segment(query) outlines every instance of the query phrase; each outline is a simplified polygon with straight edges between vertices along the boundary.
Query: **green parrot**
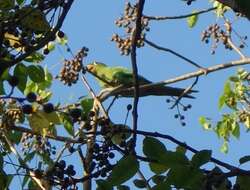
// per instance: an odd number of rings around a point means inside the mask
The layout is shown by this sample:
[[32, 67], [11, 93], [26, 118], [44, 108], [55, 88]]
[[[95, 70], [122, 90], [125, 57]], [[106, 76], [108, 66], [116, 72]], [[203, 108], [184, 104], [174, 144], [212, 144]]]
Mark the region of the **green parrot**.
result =
[[[133, 86], [133, 76], [132, 71], [126, 68], [118, 66], [112, 67], [110, 67], [103, 63], [98, 62], [94, 62], [92, 63], [87, 65], [86, 67], [88, 72], [90, 72], [98, 81], [102, 89], [109, 88], [114, 88], [123, 85], [128, 88]], [[172, 87], [161, 85], [157, 86], [153, 86], [149, 89], [144, 90], [140, 88], [139, 95], [142, 96], [154, 95], [159, 96], [176, 96], [178, 97], [182, 95], [185, 89]], [[139, 85], [142, 85], [151, 84], [152, 82], [145, 78], [139, 75], [138, 78]], [[124, 91], [120, 93], [120, 95], [126, 97], [130, 97], [134, 95], [130, 92], [129, 94], [125, 89]], [[188, 93], [183, 96], [184, 97], [191, 98], [195, 98], [189, 94], [193, 92], [198, 92], [194, 90], [190, 90]]]
[[235, 11], [243, 14], [244, 15], [250, 20], [250, 0], [216, 0], [219, 2], [229, 7]]

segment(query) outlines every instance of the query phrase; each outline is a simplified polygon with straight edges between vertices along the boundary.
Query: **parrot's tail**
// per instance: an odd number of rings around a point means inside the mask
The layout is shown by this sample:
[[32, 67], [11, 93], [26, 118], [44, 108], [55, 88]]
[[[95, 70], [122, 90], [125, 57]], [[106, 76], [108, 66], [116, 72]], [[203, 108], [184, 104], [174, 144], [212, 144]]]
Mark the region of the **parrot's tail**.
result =
[[196, 90], [190, 90], [186, 92], [184, 91], [187, 89], [172, 87], [167, 86], [163, 86], [161, 87], [157, 87], [160, 89], [156, 90], [155, 91], [156, 94], [158, 90], [159, 91], [159, 95], [161, 94], [165, 95], [164, 94], [168, 96], [174, 96], [178, 97], [182, 96], [187, 98], [191, 98], [194, 99], [195, 97], [189, 94], [199, 92]]
[[[159, 85], [161, 86], [152, 86], [149, 88], [139, 88], [139, 95], [140, 97], [147, 96], [174, 96], [178, 97], [182, 96], [187, 98], [191, 98], [194, 99], [195, 97], [189, 94], [194, 93], [199, 91], [194, 90], [190, 90], [186, 92], [184, 91], [187, 89], [182, 88], [178, 88], [166, 86]], [[124, 97], [133, 97], [134, 95], [134, 90], [132, 89], [122, 89], [115, 95], [120, 95]]]

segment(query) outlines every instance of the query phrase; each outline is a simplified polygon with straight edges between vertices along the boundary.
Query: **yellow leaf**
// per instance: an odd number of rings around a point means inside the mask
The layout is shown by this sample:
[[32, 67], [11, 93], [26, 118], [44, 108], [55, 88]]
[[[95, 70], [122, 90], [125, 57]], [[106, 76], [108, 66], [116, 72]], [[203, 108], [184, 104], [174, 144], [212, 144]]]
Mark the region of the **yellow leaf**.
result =
[[56, 131], [54, 127], [54, 124], [58, 124], [60, 121], [58, 117], [59, 116], [55, 116], [56, 113], [50, 114], [44, 112], [40, 110], [38, 110], [30, 116], [28, 118], [30, 126], [34, 131], [39, 133], [43, 136], [48, 135], [46, 134], [52, 135], [56, 135]]

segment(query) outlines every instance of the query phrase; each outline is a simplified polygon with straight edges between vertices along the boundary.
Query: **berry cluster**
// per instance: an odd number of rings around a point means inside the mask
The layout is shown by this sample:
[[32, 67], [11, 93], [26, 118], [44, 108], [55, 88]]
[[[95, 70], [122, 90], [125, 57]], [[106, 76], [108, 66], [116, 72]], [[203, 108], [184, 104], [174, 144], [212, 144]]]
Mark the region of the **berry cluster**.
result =
[[51, 145], [47, 138], [43, 138], [43, 137], [39, 135], [35, 135], [27, 133], [23, 133], [22, 140], [21, 138], [22, 148], [22, 152], [23, 150], [24, 154], [28, 154], [30, 149], [34, 150], [39, 153], [41, 154], [45, 154], [49, 156], [51, 155], [55, 155], [56, 153], [56, 147]]
[[111, 150], [112, 143], [109, 141], [105, 142], [100, 146], [99, 144], [95, 143], [93, 147], [93, 160], [91, 163], [89, 168], [90, 172], [94, 172], [92, 176], [96, 178], [100, 176], [104, 178], [104, 177], [108, 176], [109, 172], [111, 171], [113, 166], [112, 165], [109, 161], [109, 159], [113, 159], [115, 156], [115, 155]]
[[60, 161], [55, 163], [54, 167], [50, 170], [46, 172], [46, 177], [49, 178], [52, 184], [55, 183], [55, 185], [58, 185], [58, 182], [60, 185], [62, 190], [71, 189], [72, 189], [76, 190], [77, 188], [76, 184], [73, 178], [74, 175], [75, 177], [76, 172], [73, 165], [71, 165], [71, 164], [67, 166], [65, 161], [64, 160], [60, 160]]
[[[177, 112], [174, 116], [175, 119], [179, 119], [180, 122], [182, 126], [186, 126], [186, 122], [183, 120], [185, 120], [185, 116], [180, 112], [184, 111], [185, 112], [192, 108], [192, 105], [191, 104], [185, 105], [180, 102], [178, 102], [177, 106], [176, 104]], [[167, 99], [166, 102], [169, 103], [174, 102], [175, 105], [176, 101], [176, 100]], [[180, 109], [181, 107], [182, 109], [182, 110]]]
[[24, 116], [20, 106], [17, 103], [15, 99], [3, 100], [4, 99], [0, 100], [0, 113], [2, 116], [1, 124], [6, 124], [6, 126], [11, 126], [16, 124], [14, 123], [22, 123], [24, 119]]
[[[128, 1], [125, 6], [124, 13], [124, 15], [116, 20], [115, 23], [118, 27], [122, 27], [125, 28], [126, 36], [126, 38], [124, 38], [116, 34], [113, 35], [111, 41], [113, 41], [117, 43], [117, 47], [120, 49], [120, 53], [123, 55], [129, 55], [131, 50], [132, 39], [132, 35], [135, 27], [135, 23], [137, 18], [137, 5], [131, 5]], [[149, 31], [148, 23], [149, 23], [148, 19], [143, 17], [141, 19], [141, 29], [147, 31]], [[144, 45], [145, 32], [141, 32], [140, 40], [139, 38], [136, 44], [137, 46], [138, 47], [143, 47]]]
[[83, 63], [82, 65], [83, 58], [87, 56], [88, 48], [84, 47], [74, 56], [75, 57], [71, 60], [65, 60], [63, 64], [63, 66], [58, 77], [64, 84], [70, 86], [78, 81], [80, 71], [83, 71]]
[[[202, 32], [201, 41], [206, 42], [204, 43], [209, 43], [209, 40], [212, 39], [213, 41], [213, 43], [211, 53], [213, 54], [215, 53], [215, 49], [218, 47], [219, 41], [220, 43], [221, 41], [225, 48], [226, 49], [232, 50], [233, 49], [230, 43], [229, 44], [229, 40], [231, 40], [232, 28], [231, 23], [227, 22], [225, 22], [225, 30], [221, 29], [221, 27], [217, 24], [210, 25], [207, 29]], [[239, 48], [244, 48], [245, 41], [247, 38], [247, 36], [243, 37], [238, 36], [240, 39], [241, 45], [240, 43]]]

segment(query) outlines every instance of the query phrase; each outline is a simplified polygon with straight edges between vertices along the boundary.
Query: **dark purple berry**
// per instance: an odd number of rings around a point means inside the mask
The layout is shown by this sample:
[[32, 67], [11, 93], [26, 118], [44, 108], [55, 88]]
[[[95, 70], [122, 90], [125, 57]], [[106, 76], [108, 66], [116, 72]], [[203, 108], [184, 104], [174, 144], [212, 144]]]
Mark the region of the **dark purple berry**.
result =
[[44, 112], [49, 113], [53, 112], [54, 110], [54, 105], [51, 103], [46, 103], [48, 104], [44, 104], [43, 107]]
[[81, 109], [75, 108], [76, 109], [71, 109], [69, 113], [72, 118], [77, 119], [81, 117], [81, 113], [82, 113]]
[[58, 31], [57, 35], [59, 38], [63, 38], [65, 35], [63, 31]]
[[31, 114], [33, 111], [33, 109], [31, 105], [30, 104], [26, 104], [22, 106], [22, 112], [25, 114]]
[[35, 93], [31, 92], [27, 94], [26, 98], [28, 102], [32, 102], [31, 103], [36, 101], [37, 97]]
[[50, 52], [48, 48], [45, 48], [43, 51], [43, 53], [44, 55], [48, 55], [49, 53]]
[[116, 155], [112, 152], [110, 152], [108, 156], [109, 158], [113, 159], [115, 156]]
[[129, 112], [132, 108], [132, 105], [130, 104], [127, 105], [127, 109]]

